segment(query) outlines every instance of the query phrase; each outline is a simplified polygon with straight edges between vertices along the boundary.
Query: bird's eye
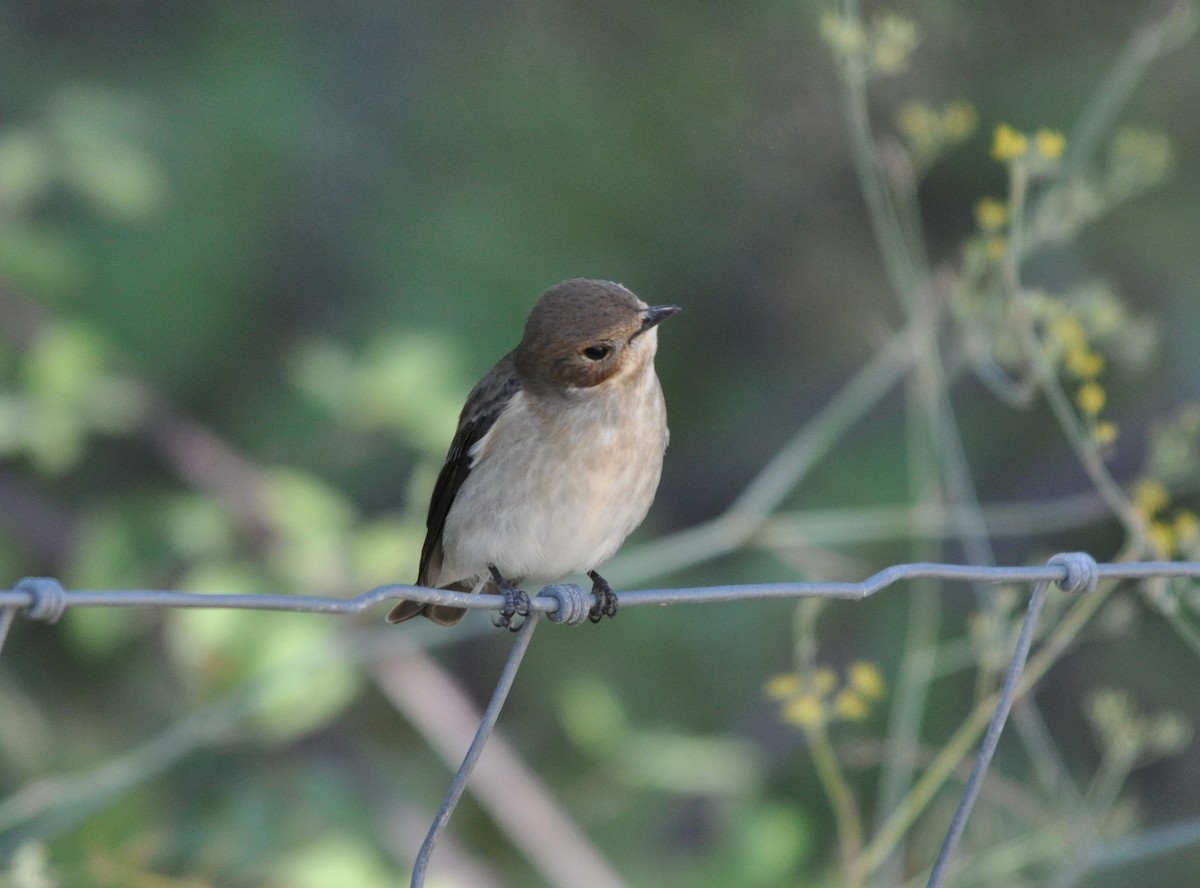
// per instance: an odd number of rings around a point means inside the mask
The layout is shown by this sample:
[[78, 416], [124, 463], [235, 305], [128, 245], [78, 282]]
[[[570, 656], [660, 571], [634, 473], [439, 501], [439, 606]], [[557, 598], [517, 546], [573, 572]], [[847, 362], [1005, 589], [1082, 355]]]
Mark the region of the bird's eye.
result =
[[600, 361], [604, 359], [609, 355], [611, 350], [609, 346], [600, 344], [587, 347], [583, 349], [582, 354], [591, 361]]

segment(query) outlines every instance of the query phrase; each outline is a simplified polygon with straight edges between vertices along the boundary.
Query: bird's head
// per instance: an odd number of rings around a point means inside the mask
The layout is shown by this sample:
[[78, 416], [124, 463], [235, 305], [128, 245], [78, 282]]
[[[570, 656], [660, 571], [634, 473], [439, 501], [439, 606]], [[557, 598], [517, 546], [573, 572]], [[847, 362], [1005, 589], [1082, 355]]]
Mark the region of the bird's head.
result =
[[645, 370], [653, 361], [657, 346], [657, 324], [680, 310], [677, 306], [649, 306], [624, 286], [615, 283], [581, 278], [568, 280], [551, 287], [543, 293], [529, 315], [523, 337], [514, 355], [517, 369], [526, 385], [535, 390], [557, 390], [586, 389]]

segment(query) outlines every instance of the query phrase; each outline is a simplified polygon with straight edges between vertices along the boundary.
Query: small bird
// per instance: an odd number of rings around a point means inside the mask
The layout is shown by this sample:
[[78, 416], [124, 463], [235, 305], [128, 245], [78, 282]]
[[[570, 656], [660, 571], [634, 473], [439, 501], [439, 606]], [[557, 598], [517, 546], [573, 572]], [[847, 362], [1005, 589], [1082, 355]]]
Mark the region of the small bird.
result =
[[[416, 585], [504, 595], [506, 603], [496, 624], [513, 630], [512, 617], [528, 607], [528, 596], [517, 587], [526, 580], [545, 584], [572, 573], [587, 573], [598, 600], [588, 616], [594, 623], [617, 612], [617, 596], [595, 569], [611, 557], [646, 515], [657, 489], [668, 436], [664, 398], [654, 368], [658, 324], [680, 310], [677, 306], [649, 306], [619, 283], [571, 278], [545, 290], [529, 314], [519, 346], [500, 359], [470, 392], [432, 495]], [[387, 616], [393, 624], [421, 615], [446, 626], [460, 621], [465, 609], [403, 600]]]

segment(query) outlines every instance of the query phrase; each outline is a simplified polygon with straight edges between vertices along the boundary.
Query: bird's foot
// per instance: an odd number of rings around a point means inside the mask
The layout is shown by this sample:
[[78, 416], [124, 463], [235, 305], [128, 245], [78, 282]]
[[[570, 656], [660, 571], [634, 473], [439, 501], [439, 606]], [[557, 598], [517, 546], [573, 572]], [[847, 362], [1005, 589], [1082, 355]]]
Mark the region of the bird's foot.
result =
[[488, 564], [488, 568], [491, 573], [499, 594], [503, 596], [504, 603], [499, 612], [497, 617], [493, 618], [493, 625], [499, 628], [505, 628], [513, 632], [518, 631], [523, 624], [523, 620], [514, 624], [513, 619], [515, 615], [527, 618], [531, 610], [531, 602], [528, 594], [502, 577], [495, 565]]
[[589, 571], [587, 575], [593, 580], [592, 592], [597, 598], [596, 604], [590, 609], [588, 617], [592, 623], [598, 623], [605, 616], [612, 618], [616, 616], [618, 605], [617, 595], [606, 580], [594, 571]]

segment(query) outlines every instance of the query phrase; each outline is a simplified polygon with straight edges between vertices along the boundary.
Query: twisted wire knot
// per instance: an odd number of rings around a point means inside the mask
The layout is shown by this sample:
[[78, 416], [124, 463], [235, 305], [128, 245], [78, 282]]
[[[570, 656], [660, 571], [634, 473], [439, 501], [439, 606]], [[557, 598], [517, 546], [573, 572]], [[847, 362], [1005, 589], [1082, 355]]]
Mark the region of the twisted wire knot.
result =
[[1063, 567], [1066, 573], [1065, 577], [1056, 583], [1065, 592], [1085, 594], [1094, 591], [1098, 583], [1099, 575], [1097, 563], [1089, 554], [1081, 552], [1058, 553], [1048, 560], [1048, 565]]
[[558, 604], [557, 609], [548, 613], [549, 619], [553, 622], [576, 626], [586, 621], [596, 598], [577, 584], [554, 584], [545, 587], [541, 590], [538, 597], [546, 597], [554, 599]]
[[14, 587], [13, 591], [30, 594], [31, 602], [25, 612], [27, 618], [44, 621], [52, 624], [58, 621], [66, 610], [66, 594], [64, 588], [57, 580], [47, 577], [27, 577], [20, 580]]

